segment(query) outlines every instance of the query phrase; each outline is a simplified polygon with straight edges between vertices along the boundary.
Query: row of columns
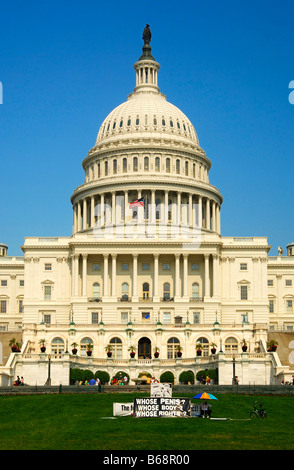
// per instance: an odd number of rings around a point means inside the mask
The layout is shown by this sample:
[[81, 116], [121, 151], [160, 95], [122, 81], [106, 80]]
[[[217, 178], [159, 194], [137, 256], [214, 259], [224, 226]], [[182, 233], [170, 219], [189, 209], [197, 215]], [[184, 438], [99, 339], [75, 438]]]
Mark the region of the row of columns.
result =
[[[167, 223], [171, 222], [179, 224], [185, 223], [192, 227], [197, 226], [220, 233], [220, 205], [213, 199], [199, 195], [192, 195], [191, 193], [177, 192], [175, 197], [170, 198], [170, 193], [175, 191], [165, 190], [163, 199], [161, 196], [160, 211], [160, 221]], [[121, 194], [114, 191], [110, 193], [102, 193], [97, 197], [93, 195], [83, 198], [75, 203], [73, 209], [73, 233], [96, 226], [103, 227], [106, 225], [111, 225], [115, 226], [121, 223], [127, 223], [128, 219], [132, 214], [132, 209], [129, 208], [129, 197], [131, 191], [126, 190]], [[149, 202], [148, 213], [149, 219], [151, 223], [156, 223], [156, 212], [159, 206], [156, 202], [156, 190], [151, 190], [151, 194], [147, 194], [140, 190], [138, 190], [131, 200], [145, 196], [145, 206]], [[138, 208], [138, 222], [147, 220], [147, 210], [144, 208]], [[187, 202], [183, 204], [183, 194]]]
[[[204, 254], [204, 297], [219, 297], [219, 257], [216, 253], [212, 255], [212, 277], [210, 270], [210, 254]], [[188, 254], [175, 254], [174, 296], [177, 298], [182, 297], [188, 297]], [[116, 286], [116, 280], [117, 270], [116, 268], [117, 254], [103, 254], [103, 297], [110, 297], [108, 296], [117, 297]], [[82, 270], [81, 274], [82, 284], [82, 289], [81, 296], [87, 297], [87, 270], [88, 254], [74, 254], [72, 257], [72, 297], [79, 296], [79, 280], [80, 272], [79, 265], [80, 255], [82, 258]], [[153, 294], [154, 300], [159, 300], [159, 254], [153, 254], [154, 263], [153, 278]], [[135, 300], [138, 296], [138, 285], [137, 281], [138, 275], [138, 254], [132, 254], [132, 296]], [[111, 295], [108, 288], [109, 266], [109, 257], [111, 257], [111, 262], [112, 266], [111, 273]], [[182, 257], [182, 270], [183, 274], [182, 279], [180, 273], [180, 261]]]

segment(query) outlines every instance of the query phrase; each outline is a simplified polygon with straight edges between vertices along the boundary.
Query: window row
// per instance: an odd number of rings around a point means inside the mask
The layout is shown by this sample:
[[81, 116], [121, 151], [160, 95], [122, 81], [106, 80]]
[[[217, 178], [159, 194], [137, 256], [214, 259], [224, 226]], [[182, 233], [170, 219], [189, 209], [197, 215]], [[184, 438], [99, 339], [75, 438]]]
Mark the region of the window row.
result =
[[[0, 300], [0, 313], [4, 313], [4, 314], [8, 313], [8, 300]], [[23, 301], [22, 299], [18, 299], [18, 313], [23, 313]]]
[[[173, 166], [173, 160], [168, 157], [155, 157], [154, 161], [146, 155], [141, 162], [142, 168], [146, 173], [154, 169], [155, 172], [161, 172], [165, 170], [166, 173], [174, 173], [178, 175], [183, 175], [193, 177], [193, 178], [202, 180], [206, 178], [207, 170], [204, 165], [193, 163], [191, 164], [189, 160], [182, 161], [182, 159], [176, 159]], [[109, 160], [105, 160], [104, 163], [97, 162], [97, 177], [115, 175], [120, 172], [125, 173], [129, 171], [137, 173], [140, 170], [138, 157], [127, 158], [125, 156], [121, 161], [121, 171], [119, 168], [119, 162], [117, 159]], [[94, 177], [94, 170], [92, 165], [86, 169], [87, 173], [86, 175], [88, 180], [92, 180]]]
[[[0, 286], [3, 287], [7, 287], [8, 285], [8, 280], [4, 279], [2, 279], [0, 283]], [[19, 280], [19, 287], [24, 287], [24, 280]]]
[[[285, 279], [285, 287], [292, 287], [293, 283], [292, 279]], [[269, 287], [273, 287], [274, 285], [274, 281], [273, 279], [269, 279], [267, 282], [267, 284]]]

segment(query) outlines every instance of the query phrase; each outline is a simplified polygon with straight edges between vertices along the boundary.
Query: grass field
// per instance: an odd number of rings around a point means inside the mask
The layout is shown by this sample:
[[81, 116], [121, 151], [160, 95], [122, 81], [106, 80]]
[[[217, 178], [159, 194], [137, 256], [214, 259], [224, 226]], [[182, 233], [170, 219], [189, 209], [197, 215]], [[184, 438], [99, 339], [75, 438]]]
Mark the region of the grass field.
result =
[[[128, 393], [112, 394], [70, 394], [14, 396], [0, 396], [0, 450], [155, 450], [294, 450], [293, 425], [294, 419], [294, 397], [286, 396], [256, 396], [217, 394], [218, 401], [212, 401], [213, 417], [231, 418], [225, 421], [218, 421], [196, 418], [146, 418], [120, 417], [116, 419], [105, 419], [113, 416], [113, 402], [132, 402], [135, 395]], [[248, 419], [255, 400], [263, 403], [268, 415], [266, 420], [259, 419], [252, 421]], [[187, 394], [188, 399], [193, 396]]]

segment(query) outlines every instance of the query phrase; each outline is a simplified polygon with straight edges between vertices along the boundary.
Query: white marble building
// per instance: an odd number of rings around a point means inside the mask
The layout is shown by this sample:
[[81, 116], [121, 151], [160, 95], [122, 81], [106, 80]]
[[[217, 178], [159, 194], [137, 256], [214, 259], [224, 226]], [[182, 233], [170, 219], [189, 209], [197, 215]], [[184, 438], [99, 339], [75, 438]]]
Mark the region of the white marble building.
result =
[[[1, 383], [8, 383], [16, 374], [25, 376], [26, 382], [44, 384], [48, 375], [48, 360], [50, 355], [51, 379], [52, 384], [69, 383], [69, 367], [75, 367], [107, 371], [111, 376], [120, 371], [126, 371], [133, 380], [141, 372], [149, 372], [158, 378], [165, 371], [173, 372], [177, 384], [181, 371], [218, 368], [220, 384], [232, 384], [232, 363], [241, 383], [269, 384], [274, 382], [277, 375], [287, 371], [279, 361], [277, 353], [267, 353], [268, 328], [293, 330], [294, 272], [294, 244], [289, 244], [287, 256], [268, 257], [269, 247], [266, 237], [221, 237], [221, 207], [223, 199], [218, 189], [208, 181], [211, 162], [200, 145], [197, 134], [190, 120], [160, 92], [158, 85], [159, 65], [152, 56], [150, 44], [145, 43], [141, 57], [135, 64], [135, 88], [125, 101], [108, 115], [100, 127], [95, 144], [82, 163], [85, 174], [84, 182], [72, 193], [73, 219], [72, 235], [68, 237], [44, 238], [25, 237], [23, 258], [7, 257], [7, 245], [0, 245], [0, 261], [1, 299], [0, 328], [2, 332], [21, 330], [23, 341], [21, 353], [12, 354], [0, 370]], [[40, 339], [46, 340], [46, 353], [40, 353]], [[131, 203], [142, 198], [143, 206], [134, 207]], [[202, 346], [201, 356], [196, 355], [196, 346], [200, 342]], [[112, 357], [107, 357], [105, 347], [112, 346]], [[91, 357], [86, 354], [89, 342], [93, 345]], [[130, 357], [130, 345], [136, 348], [135, 358]], [[248, 350], [243, 353], [241, 345], [245, 338]], [[72, 354], [73, 342], [77, 345], [77, 355]], [[216, 344], [216, 354], [211, 354], [211, 344]], [[155, 348], [159, 349], [159, 358], [154, 357]], [[178, 357], [179, 345], [183, 356]]]

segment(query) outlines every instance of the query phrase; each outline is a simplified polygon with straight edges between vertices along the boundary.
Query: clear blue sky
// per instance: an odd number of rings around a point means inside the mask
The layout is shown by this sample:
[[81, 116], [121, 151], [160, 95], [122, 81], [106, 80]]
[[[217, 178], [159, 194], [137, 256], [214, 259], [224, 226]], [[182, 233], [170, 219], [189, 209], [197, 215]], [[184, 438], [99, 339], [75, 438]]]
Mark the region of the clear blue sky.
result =
[[294, 106], [289, 103], [289, 82], [294, 79], [294, 0], [214, 0], [198, 1], [150, 0], [146, 2], [132, 1], [72, 0], [46, 1], [34, 0], [0, 1], [1, 26], [0, 77], [3, 87], [3, 102], [0, 106], [0, 196], [1, 212], [0, 241], [9, 245], [9, 256], [20, 255], [25, 236], [71, 236], [72, 212], [70, 197], [74, 189], [84, 181], [84, 174], [81, 163], [94, 144], [101, 122], [112, 109], [125, 100], [136, 84], [133, 65], [141, 55], [143, 28], [147, 22], [151, 25], [153, 55], [160, 64], [159, 86], [169, 101], [181, 109], [194, 124], [202, 147], [212, 162], [210, 182], [219, 188], [224, 198], [222, 209], [222, 235], [227, 236], [267, 236], [272, 249], [270, 254], [275, 255], [279, 244], [284, 247], [294, 240], [293, 158], [294, 154]]

